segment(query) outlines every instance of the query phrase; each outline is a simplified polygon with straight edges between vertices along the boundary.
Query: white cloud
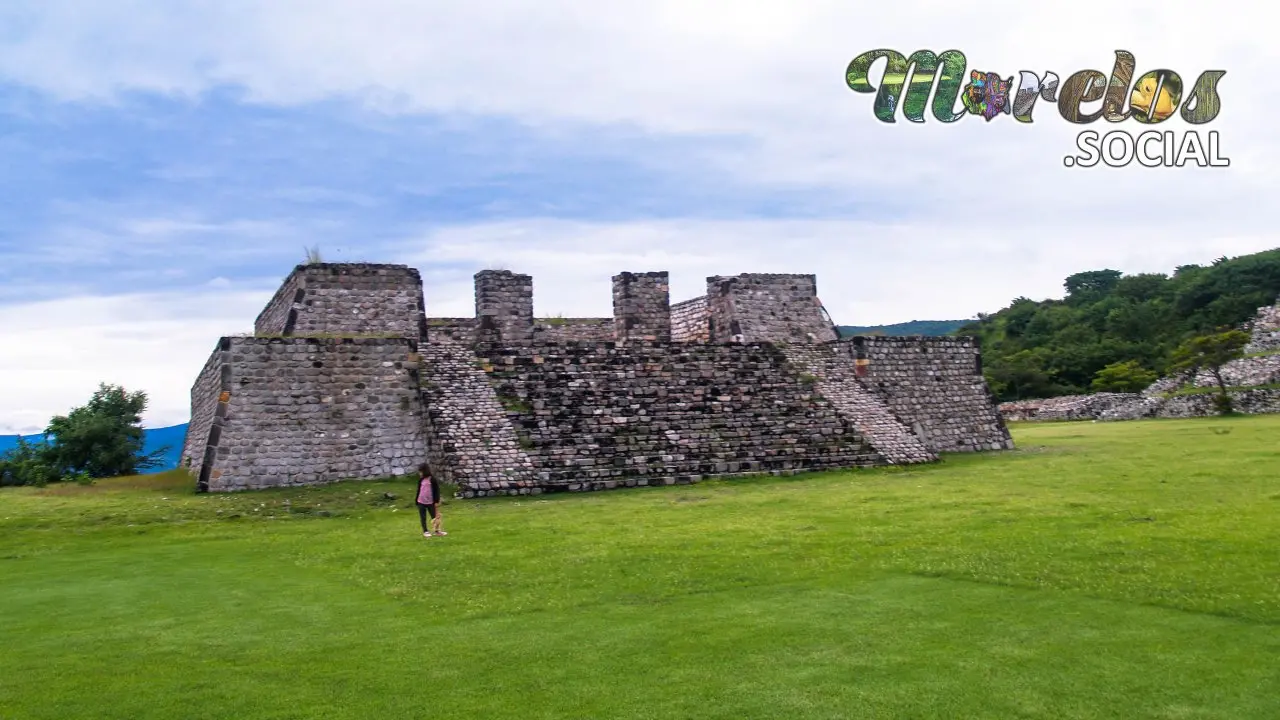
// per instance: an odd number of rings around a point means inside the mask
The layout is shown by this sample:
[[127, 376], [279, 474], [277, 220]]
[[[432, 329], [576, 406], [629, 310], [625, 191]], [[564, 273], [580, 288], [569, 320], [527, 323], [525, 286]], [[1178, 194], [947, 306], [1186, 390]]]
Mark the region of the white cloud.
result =
[[124, 295], [107, 297], [74, 297], [39, 303], [0, 305], [0, 327], [4, 327], [4, 346], [0, 356], [0, 434], [38, 432], [53, 415], [65, 413], [88, 400], [100, 382], [122, 385], [129, 390], [146, 390], [151, 403], [143, 422], [150, 428], [185, 423], [189, 415], [189, 388], [221, 335], [252, 331], [253, 321], [272, 293], [243, 291]]
[[[611, 277], [621, 271], [670, 271], [673, 303], [705, 293], [705, 277], [750, 272], [816, 273], [821, 298], [837, 323], [854, 325], [890, 323], [918, 319], [961, 319], [1003, 308], [1014, 296], [1061, 297], [1063, 279], [1072, 273], [1109, 267], [1126, 272], [1172, 272], [1176, 266], [1270, 249], [1276, 242], [1271, 236], [1209, 233], [1193, 237], [1171, 233], [1180, 218], [1164, 218], [1147, 224], [1141, 218], [1108, 227], [1106, 233], [1090, 232], [1087, 226], [1042, 227], [1034, 219], [1008, 223], [999, 234], [977, 227], [826, 220], [790, 221], [661, 221], [622, 223], [596, 223], [543, 219], [431, 229], [403, 241], [394, 260], [422, 267], [428, 315], [469, 316], [474, 313], [471, 274], [486, 267], [501, 267], [534, 276], [536, 315], [611, 316]], [[1158, 241], [1132, 248], [1116, 240], [1130, 235]]]
[[[344, 96], [361, 98], [383, 110], [506, 115], [564, 134], [576, 123], [620, 123], [659, 133], [724, 133], [743, 136], [750, 147], [709, 153], [711, 160], [760, 183], [823, 183], [867, 195], [872, 188], [914, 185], [922, 210], [955, 211], [978, 200], [1071, 203], [1117, 212], [1138, 199], [1167, 211], [1208, 195], [1225, 201], [1269, 186], [1277, 154], [1268, 119], [1278, 94], [1268, 76], [1279, 57], [1262, 23], [1250, 21], [1254, 4], [1173, 2], [1141, 7], [1094, 0], [1029, 6], [1011, 1], [960, 4], [918, 0], [872, 5], [831, 0], [734, 3], [727, 0], [674, 0], [597, 3], [586, 0], [490, 0], [482, 3], [312, 0], [200, 3], [165, 0], [104, 3], [40, 0], [38, 10], [9, 9], [9, 25], [27, 30], [0, 49], [0, 74], [73, 98], [108, 96], [122, 88], [194, 93], [225, 83], [244, 85], [256, 102], [295, 103]], [[881, 125], [871, 117], [871, 96], [852, 93], [843, 84], [843, 70], [853, 56], [875, 47], [962, 49], [975, 69], [1069, 73], [1086, 68], [1111, 70], [1115, 48], [1134, 51], [1140, 72], [1162, 66], [1179, 71], [1189, 82], [1205, 69], [1224, 69], [1224, 111], [1212, 127], [1221, 131], [1231, 170], [1173, 171], [1064, 170], [1061, 163], [1079, 129], [1061, 120], [1051, 105], [1041, 105], [1034, 126], [1020, 126], [1005, 116], [989, 125], [975, 119], [949, 126]]]
[[[1167, 272], [1179, 264], [1276, 247], [1269, 203], [1280, 158], [1270, 119], [1280, 96], [1269, 76], [1280, 57], [1253, 3], [1166, 2], [1138, 7], [1094, 0], [1034, 6], [1008, 0], [980, 5], [901, 0], [889, 3], [809, 2], [490, 0], [480, 3], [307, 0], [219, 2], [37, 0], [0, 6], [0, 76], [72, 100], [105, 101], [128, 89], [193, 95], [227, 83], [243, 86], [255, 103], [290, 104], [347, 96], [388, 112], [451, 113], [458, 124], [477, 114], [511, 116], [556, 137], [572, 137], [584, 125], [617, 124], [648, 133], [735, 138], [690, 149], [687, 163], [710, 163], [749, 184], [824, 188], [877, 207], [876, 223], [817, 217], [806, 221], [657, 221], [605, 224], [542, 219], [430, 229], [403, 242], [398, 258], [422, 267], [431, 314], [471, 315], [471, 272], [493, 264], [534, 275], [538, 314], [608, 315], [610, 275], [622, 270], [670, 270], [674, 300], [701, 294], [706, 275], [755, 271], [818, 273], [820, 293], [837, 322], [856, 324], [964, 316], [1000, 308], [1016, 295], [1057, 296], [1064, 275], [1093, 268]], [[1003, 72], [1096, 69], [1109, 73], [1116, 48], [1135, 52], [1139, 71], [1172, 67], [1189, 82], [1204, 69], [1224, 69], [1222, 115], [1208, 129], [1220, 130], [1230, 169], [1063, 169], [1078, 130], [1043, 104], [1030, 127], [1009, 120], [884, 125], [872, 119], [871, 98], [845, 88], [843, 70], [852, 57], [877, 47], [966, 51], [971, 68]], [[138, 295], [1, 306], [0, 429], [33, 428], [87, 398], [100, 379], [147, 389], [153, 396], [152, 425], [185, 420], [188, 388], [219, 335], [248, 328], [269, 294], [240, 293], [233, 286], [185, 295]], [[274, 227], [246, 225], [219, 230], [199, 213], [62, 238], [61, 252], [107, 257], [117, 252], [158, 253], [180, 235], [256, 236], [229, 249], [251, 255]], [[202, 176], [204, 168], [174, 166], [170, 177]], [[297, 186], [276, 194], [309, 196], [314, 190]]]

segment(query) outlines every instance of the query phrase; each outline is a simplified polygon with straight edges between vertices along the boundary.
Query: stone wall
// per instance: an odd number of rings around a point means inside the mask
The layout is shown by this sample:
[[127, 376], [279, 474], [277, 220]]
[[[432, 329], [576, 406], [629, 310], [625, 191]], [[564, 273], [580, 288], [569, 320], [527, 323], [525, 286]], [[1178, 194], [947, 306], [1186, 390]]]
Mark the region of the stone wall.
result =
[[204, 462], [205, 454], [223, 386], [223, 368], [231, 369], [225, 362], [225, 350], [229, 348], [229, 341], [220, 341], [205, 364], [192, 387], [190, 394], [191, 413], [183, 449], [182, 464], [198, 474]]
[[476, 334], [477, 320], [473, 317], [465, 318], [428, 318], [426, 322], [428, 331], [427, 344], [439, 341], [447, 341], [467, 343], [473, 342]]
[[616, 323], [613, 317], [607, 318], [543, 318], [535, 322], [534, 338], [536, 342], [597, 341], [609, 341], [614, 339]]
[[790, 274], [744, 274], [733, 277], [707, 277], [707, 305], [710, 341], [714, 343], [731, 342], [824, 342], [839, 339], [835, 328], [826, 317], [817, 297], [815, 276]]
[[834, 343], [813, 344], [806, 343], [784, 346], [782, 351], [789, 361], [806, 376], [813, 380], [816, 390], [834, 406], [869, 442], [890, 464], [907, 464], [937, 460], [936, 456], [909, 427], [893, 414], [882, 398], [864, 386], [856, 376], [854, 362], [842, 346]]
[[864, 385], [881, 396], [895, 416], [911, 427], [929, 449], [935, 452], [950, 452], [1013, 449], [1013, 442], [981, 371], [980, 349], [976, 339], [964, 337], [876, 337], [848, 337], [838, 342], [854, 361]]
[[674, 304], [670, 308], [672, 332], [672, 340], [678, 342], [710, 342], [708, 319], [707, 302], [706, 296], [700, 296], [693, 299]]
[[532, 342], [534, 334], [533, 299], [533, 284], [531, 276], [513, 273], [509, 271], [486, 270], [475, 274], [475, 294], [477, 326], [477, 339], [489, 343], [522, 344]]
[[1273, 306], [1260, 308], [1251, 324], [1251, 343], [1245, 349], [1246, 353], [1264, 352], [1275, 350], [1280, 350], [1280, 302]]
[[1098, 393], [1094, 394], [1007, 402], [998, 406], [999, 411], [1007, 421], [1062, 421], [1099, 419], [1106, 413], [1115, 411], [1119, 408], [1127, 408], [1144, 400], [1143, 395], [1136, 393]]
[[[202, 489], [217, 491], [326, 483], [338, 480], [375, 478], [406, 474], [426, 458], [418, 380], [418, 364], [413, 341], [406, 338], [224, 338], [193, 389], [193, 427], [213, 426], [207, 442], [213, 452], [200, 459]], [[210, 379], [216, 371], [222, 381], [216, 388]], [[193, 463], [198, 456], [191, 448]]]
[[624, 272], [612, 278], [612, 289], [615, 327], [615, 337], [619, 340], [644, 340], [668, 343], [672, 338], [669, 292], [669, 274], [664, 271], [640, 273]]
[[[887, 462], [840, 412], [772, 345], [710, 345], [643, 342], [625, 343], [571, 343], [517, 347], [486, 346], [478, 351], [493, 367], [490, 377], [535, 468], [536, 487], [546, 490], [591, 490], [625, 486], [690, 482], [706, 477], [879, 465]], [[475, 494], [478, 489], [466, 488], [463, 495]], [[511, 492], [510, 488], [489, 489], [498, 492]]]
[[260, 336], [353, 335], [399, 336], [419, 340], [426, 329], [421, 279], [418, 270], [400, 265], [364, 264], [311, 264], [297, 266], [255, 322], [255, 334]]
[[307, 266], [298, 265], [286, 278], [255, 321], [254, 334], [259, 335], [291, 335], [305, 293], [304, 288]]
[[465, 488], [474, 495], [502, 492], [528, 493], [535, 489], [532, 464], [520, 444], [507, 411], [501, 403], [485, 372], [486, 362], [477, 357], [469, 345], [442, 341], [425, 345], [422, 349], [421, 387], [426, 416], [425, 428], [429, 461], [438, 479]]

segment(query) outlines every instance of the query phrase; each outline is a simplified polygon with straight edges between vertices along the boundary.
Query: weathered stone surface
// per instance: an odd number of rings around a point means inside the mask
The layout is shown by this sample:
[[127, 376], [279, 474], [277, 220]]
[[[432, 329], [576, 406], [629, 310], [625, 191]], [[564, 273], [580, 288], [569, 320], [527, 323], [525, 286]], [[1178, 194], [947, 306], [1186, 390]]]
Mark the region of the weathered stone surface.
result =
[[905, 464], [933, 461], [938, 458], [910, 428], [894, 415], [882, 398], [866, 387], [856, 376], [856, 368], [853, 358], [838, 343], [800, 344], [783, 346], [782, 352], [813, 384], [819, 394], [831, 402], [840, 414], [848, 420], [890, 464]]
[[864, 385], [881, 396], [894, 415], [910, 426], [928, 448], [935, 452], [956, 452], [1013, 449], [1013, 441], [997, 409], [994, 398], [981, 372], [980, 349], [976, 339], [965, 337], [914, 337], [858, 337], [842, 339], [839, 343], [854, 360]]
[[400, 265], [366, 264], [321, 264], [297, 265], [255, 322], [255, 336], [345, 335], [352, 336], [373, 334], [405, 337], [418, 342], [424, 333], [425, 317], [420, 275], [416, 269]]
[[[229, 490], [382, 476], [408, 471], [424, 460], [468, 497], [691, 483], [706, 478], [934, 461], [939, 452], [1012, 447], [980, 374], [977, 345], [965, 338], [835, 340], [835, 328], [818, 301], [812, 275], [749, 275], [708, 279], [709, 296], [670, 306], [667, 273], [623, 273], [614, 278], [614, 318], [533, 318], [532, 278], [505, 271], [484, 271], [475, 276], [476, 318], [424, 318], [418, 273], [399, 266], [319, 266], [299, 267], [259, 318], [259, 331], [286, 338], [224, 338], [192, 387], [192, 423], [185, 454], [205, 490]], [[320, 334], [394, 334], [396, 339], [297, 337], [303, 330]]]
[[838, 339], [838, 333], [821, 306], [816, 293], [816, 277], [812, 275], [778, 274], [744, 274], [733, 277], [708, 277], [706, 301], [710, 342], [824, 342]]
[[[715, 345], [631, 341], [627, 343], [568, 343], [517, 347], [489, 346], [476, 349], [489, 361], [489, 376], [536, 471], [535, 484], [543, 489], [588, 490], [643, 484], [666, 484], [745, 474], [878, 465], [887, 462], [845, 417], [790, 365], [779, 349], [769, 344]], [[465, 487], [464, 494], [504, 493], [512, 487]]]
[[671, 305], [672, 340], [678, 342], [710, 342], [707, 303], [706, 296], [700, 296], [692, 299]]
[[614, 339], [616, 330], [616, 320], [612, 317], [607, 318], [545, 318], [535, 321], [534, 342], [563, 342], [572, 340], [607, 341]]
[[1143, 395], [1136, 393], [1098, 393], [1094, 394], [1008, 402], [999, 405], [999, 410], [1005, 419], [1011, 421], [1058, 421], [1098, 419], [1103, 413], [1121, 408], [1127, 408], [1143, 401]]
[[516, 344], [531, 343], [534, 336], [533, 299], [533, 284], [530, 276], [503, 270], [485, 270], [474, 275], [477, 325], [476, 336], [477, 341]]
[[487, 361], [477, 357], [469, 344], [440, 341], [421, 348], [422, 365], [421, 382], [423, 402], [426, 409], [426, 433], [429, 461], [438, 478], [469, 490], [507, 490], [533, 487], [533, 465], [519, 442], [514, 428], [485, 371]]
[[615, 327], [615, 338], [621, 341], [632, 340], [644, 340], [666, 342], [671, 341], [671, 315], [669, 297], [669, 277], [666, 271], [641, 273], [624, 272], [612, 278]]
[[193, 389], [193, 417], [186, 454], [192, 468], [198, 472], [202, 489], [220, 491], [322, 483], [343, 479], [377, 478], [408, 473], [426, 456], [421, 405], [418, 390], [418, 364], [413, 341], [406, 338], [223, 338]]
[[1251, 334], [1251, 342], [1245, 349], [1245, 353], [1253, 353], [1280, 350], [1280, 300], [1274, 306], [1259, 308], [1257, 314], [1250, 326]]

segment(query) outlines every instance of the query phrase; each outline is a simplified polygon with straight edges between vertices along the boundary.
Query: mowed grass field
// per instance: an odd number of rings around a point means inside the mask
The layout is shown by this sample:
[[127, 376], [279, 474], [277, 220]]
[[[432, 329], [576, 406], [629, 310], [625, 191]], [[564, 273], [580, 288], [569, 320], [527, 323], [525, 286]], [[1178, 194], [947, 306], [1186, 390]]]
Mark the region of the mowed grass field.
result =
[[1017, 452], [949, 457], [936, 466], [720, 482], [600, 493], [452, 502], [444, 508], [448, 538], [422, 538], [407, 483], [347, 483], [316, 489], [196, 496], [181, 476], [123, 479], [82, 486], [0, 490], [0, 718], [1275, 718], [1280, 717], [1280, 416], [1102, 424], [1074, 423], [1016, 427]]

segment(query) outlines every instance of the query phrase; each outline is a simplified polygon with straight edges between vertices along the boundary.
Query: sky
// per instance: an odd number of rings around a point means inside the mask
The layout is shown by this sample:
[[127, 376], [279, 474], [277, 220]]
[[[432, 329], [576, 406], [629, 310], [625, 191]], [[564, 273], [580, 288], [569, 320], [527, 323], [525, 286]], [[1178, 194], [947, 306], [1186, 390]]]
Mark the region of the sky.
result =
[[[101, 0], [5, 0], [0, 15], [0, 434], [35, 431], [87, 399], [101, 381], [149, 393], [148, 427], [186, 422], [191, 384], [221, 335], [244, 332], [307, 247], [318, 246], [325, 260], [406, 263], [421, 269], [429, 316], [471, 315], [473, 273], [496, 266], [534, 275], [536, 315], [609, 316], [611, 276], [621, 271], [670, 271], [673, 302], [700, 295], [707, 276], [755, 272], [817, 273], [820, 297], [837, 323], [855, 325], [965, 318], [1000, 309], [1016, 297], [1061, 297], [1064, 276], [1093, 268], [1155, 273], [1280, 246], [1273, 227], [1280, 89], [1271, 78], [1280, 56], [1249, 3], [1110, 3], [952, 3], [900, 0], [891, 3], [574, 0], [440, 2], [393, 0]], [[1064, 168], [1080, 131], [1042, 101], [1029, 125], [1011, 119], [880, 123], [872, 115], [873, 96], [850, 91], [843, 78], [850, 59], [875, 48], [962, 50], [971, 69], [1002, 73], [1111, 71], [1117, 49], [1135, 53], [1138, 70], [1174, 69], [1189, 86], [1203, 70], [1223, 69], [1221, 115], [1198, 131], [1217, 130], [1228, 168]], [[1157, 127], [1181, 133], [1190, 127], [1176, 117]], [[1088, 129], [1147, 129], [1098, 121]]]

